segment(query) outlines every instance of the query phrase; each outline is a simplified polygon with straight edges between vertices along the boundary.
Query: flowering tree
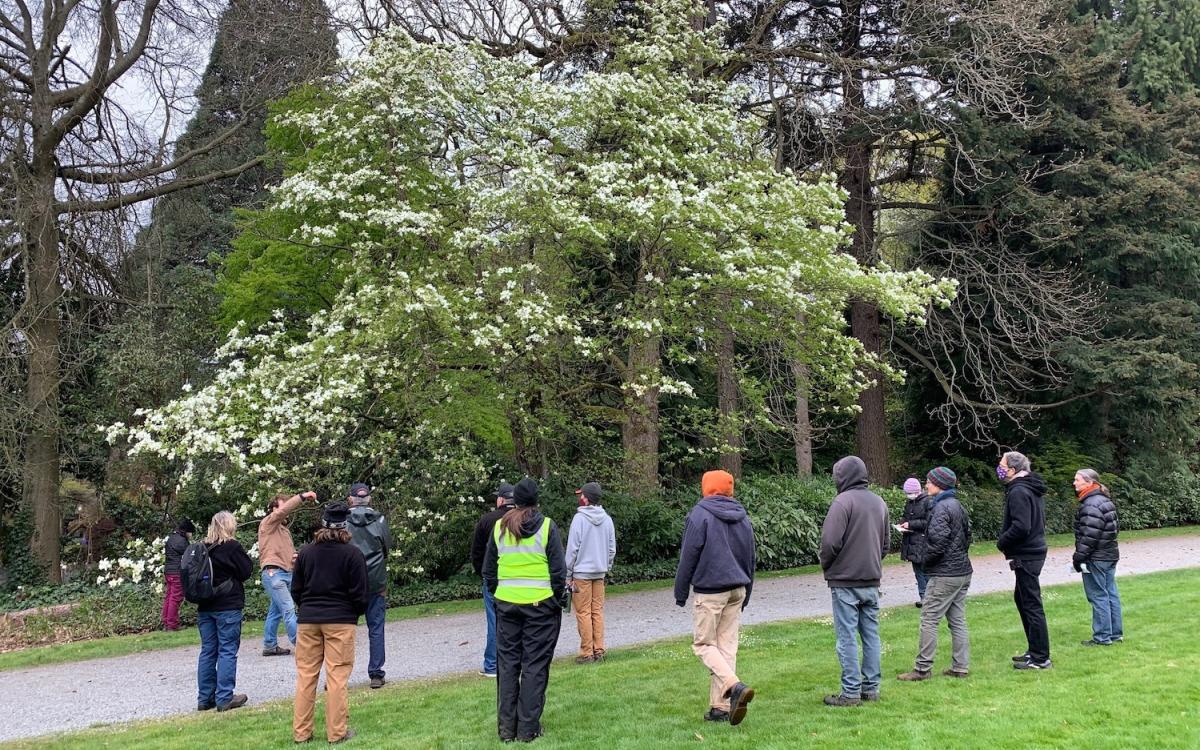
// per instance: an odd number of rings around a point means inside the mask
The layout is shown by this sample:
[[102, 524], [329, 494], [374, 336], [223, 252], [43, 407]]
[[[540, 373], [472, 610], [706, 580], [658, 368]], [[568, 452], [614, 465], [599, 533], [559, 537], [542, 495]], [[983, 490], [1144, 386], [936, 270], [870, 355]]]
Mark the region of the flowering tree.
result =
[[385, 496], [400, 501], [414, 531], [429, 527], [429, 515], [495, 472], [495, 451], [553, 439], [555, 410], [581, 405], [570, 417], [617, 426], [622, 436], [625, 486], [637, 494], [657, 490], [661, 398], [694, 399], [693, 385], [679, 374], [700, 356], [717, 327], [744, 341], [783, 340], [810, 362], [813, 383], [832, 403], [849, 405], [868, 381], [864, 370], [884, 367], [846, 332], [845, 311], [850, 300], [868, 299], [897, 320], [919, 323], [928, 305], [947, 301], [954, 286], [921, 273], [862, 267], [845, 252], [844, 196], [829, 179], [809, 184], [776, 169], [756, 138], [762, 129], [738, 113], [743, 91], [696, 75], [699, 65], [722, 58], [712, 35], [692, 29], [687, 0], [646, 1], [647, 28], [621, 41], [611, 67], [560, 83], [546, 82], [529, 63], [493, 57], [480, 46], [422, 45], [399, 33], [383, 37], [353, 66], [347, 85], [296, 96], [271, 125], [293, 168], [273, 200], [274, 224], [291, 226], [298, 254], [316, 246], [335, 254], [344, 280], [332, 305], [308, 318], [306, 330], [288, 329], [281, 318], [253, 332], [238, 328], [220, 352], [224, 366], [212, 385], [144, 415], [140, 426], [114, 425], [109, 435], [132, 440], [132, 449], [179, 461], [186, 476], [216, 460], [215, 490], [232, 474], [267, 485], [386, 476]]

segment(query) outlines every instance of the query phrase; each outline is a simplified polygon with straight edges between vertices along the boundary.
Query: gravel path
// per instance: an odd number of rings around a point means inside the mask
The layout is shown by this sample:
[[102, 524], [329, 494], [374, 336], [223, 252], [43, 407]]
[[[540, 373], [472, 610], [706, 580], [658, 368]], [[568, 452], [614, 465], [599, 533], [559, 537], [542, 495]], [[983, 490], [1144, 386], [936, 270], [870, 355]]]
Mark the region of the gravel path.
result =
[[[92, 725], [167, 716], [195, 711], [195, 668], [198, 646], [21, 670], [0, 671], [0, 741], [78, 729]], [[387, 630], [387, 676], [393, 681], [475, 671], [479, 668], [485, 631], [481, 607], [479, 614], [447, 615], [389, 623]], [[669, 591], [655, 590], [611, 597], [606, 605], [607, 645], [612, 648], [691, 633], [690, 608], [675, 608]], [[829, 591], [818, 574], [760, 579], [742, 622], [747, 624], [830, 615]], [[291, 697], [294, 687], [294, 666], [290, 657], [262, 657], [260, 638], [244, 639], [240, 653], [237, 690], [248, 694], [252, 703]], [[1200, 566], [1200, 535], [1122, 541], [1121, 576]], [[1012, 575], [1001, 556], [991, 555], [974, 559], [972, 595], [1012, 589]], [[885, 566], [881, 602], [883, 606], [912, 605], [916, 587], [907, 565]], [[1070, 568], [1070, 548], [1052, 550], [1042, 576], [1043, 585], [1080, 581]], [[571, 655], [578, 644], [573, 617], [567, 615], [557, 650], [559, 656]], [[352, 684], [366, 683], [366, 627], [357, 629], [357, 668]]]

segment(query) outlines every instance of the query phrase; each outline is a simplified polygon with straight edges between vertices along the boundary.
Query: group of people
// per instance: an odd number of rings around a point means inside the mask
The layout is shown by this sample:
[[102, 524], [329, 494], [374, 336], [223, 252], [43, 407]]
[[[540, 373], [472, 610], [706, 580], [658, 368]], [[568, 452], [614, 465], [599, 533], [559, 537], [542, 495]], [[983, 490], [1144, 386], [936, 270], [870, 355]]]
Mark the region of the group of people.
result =
[[[537, 482], [529, 478], [497, 488], [494, 507], [475, 526], [471, 547], [472, 564], [481, 581], [488, 629], [481, 674], [497, 679], [497, 729], [501, 741], [531, 741], [542, 735], [541, 715], [563, 614], [573, 603], [581, 643], [576, 663], [596, 663], [604, 659], [604, 589], [616, 552], [615, 526], [603, 506], [601, 485], [591, 481], [576, 491], [578, 505], [565, 545], [557, 525], [540, 511]], [[295, 553], [287, 526], [288, 516], [316, 493], [274, 497], [258, 530], [262, 583], [272, 599], [264, 634], [264, 656], [291, 654], [276, 641], [281, 622], [296, 652], [297, 673], [292, 735], [298, 743], [311, 740], [318, 675], [324, 663], [327, 689], [326, 736], [331, 743], [349, 739], [346, 685], [354, 663], [354, 626], [365, 613], [372, 644], [368, 671], [372, 687], [382, 687], [386, 557], [392, 542], [382, 515], [370, 508], [370, 487], [356, 483], [345, 501], [326, 504], [314, 541]], [[686, 517], [673, 594], [678, 607], [692, 597], [693, 652], [710, 673], [707, 721], [741, 724], [756, 693], [737, 673], [740, 618], [751, 598], [756, 562], [754, 531], [746, 510], [736, 498], [734, 476], [711, 470], [702, 477], [702, 496]], [[839, 692], [824, 697], [825, 705], [855, 707], [880, 698], [879, 587], [891, 540], [889, 512], [883, 499], [869, 489], [867, 468], [860, 458], [848, 455], [832, 467], [837, 493], [822, 524], [819, 562], [830, 591], [841, 679]], [[962, 679], [971, 673], [966, 601], [972, 575], [970, 518], [959, 500], [956, 473], [942, 465], [903, 483], [908, 500], [896, 529], [902, 533], [901, 557], [912, 564], [922, 612], [915, 668], [897, 677], [904, 682], [931, 679], [941, 619], [947, 619], [953, 643], [950, 664], [942, 675]], [[1015, 575], [1014, 599], [1024, 628], [1026, 649], [1012, 660], [1016, 670], [1051, 669], [1050, 645], [1039, 580], [1046, 558], [1044, 484], [1023, 454], [1009, 451], [1001, 458], [996, 475], [1006, 485], [1003, 523], [997, 544]], [[233, 693], [246, 580], [251, 576], [252, 562], [235, 538], [236, 522], [227, 511], [214, 515], [204, 541], [212, 561], [214, 583], [232, 581], [228, 591], [198, 606], [202, 648], [198, 664], [199, 709], [228, 710], [246, 704], [246, 695]], [[1073, 480], [1078, 499], [1073, 560], [1093, 609], [1092, 636], [1083, 645], [1106, 646], [1124, 639], [1116, 577], [1118, 524], [1115, 505], [1093, 469], [1080, 469]], [[178, 576], [179, 538], [167, 542], [168, 591], [163, 624], [177, 627], [177, 609], [168, 621], [171, 576]], [[190, 530], [182, 523], [176, 533], [185, 545]]]

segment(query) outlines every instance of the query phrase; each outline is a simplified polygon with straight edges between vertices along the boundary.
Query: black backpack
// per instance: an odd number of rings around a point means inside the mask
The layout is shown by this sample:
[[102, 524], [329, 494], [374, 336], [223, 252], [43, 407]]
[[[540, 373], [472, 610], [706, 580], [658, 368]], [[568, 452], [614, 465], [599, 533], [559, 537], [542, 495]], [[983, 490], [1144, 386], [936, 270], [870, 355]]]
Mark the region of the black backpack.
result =
[[214, 576], [209, 546], [203, 542], [197, 542], [189, 545], [182, 555], [180, 568], [182, 585], [185, 599], [193, 604], [202, 604], [226, 593], [232, 589], [232, 581], [228, 579], [215, 587], [213, 583]]

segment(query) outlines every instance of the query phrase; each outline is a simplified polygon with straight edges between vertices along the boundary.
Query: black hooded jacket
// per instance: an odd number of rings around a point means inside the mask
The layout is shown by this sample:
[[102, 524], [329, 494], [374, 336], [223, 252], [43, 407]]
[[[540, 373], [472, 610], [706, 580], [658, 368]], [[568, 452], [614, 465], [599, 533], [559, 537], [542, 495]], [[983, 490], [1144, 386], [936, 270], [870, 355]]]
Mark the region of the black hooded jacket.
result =
[[[548, 532], [545, 550], [547, 557], [551, 586], [555, 602], [562, 602], [566, 583], [566, 570], [564, 548], [560, 533], [555, 523], [551, 520]], [[488, 536], [481, 573], [489, 591], [494, 593], [498, 585], [498, 551], [494, 533]], [[545, 518], [539, 510], [535, 510], [521, 526], [521, 538], [526, 539], [536, 534], [541, 527]]]
[[736, 499], [717, 495], [702, 498], [687, 515], [675, 580], [674, 595], [677, 605], [683, 606], [689, 596], [689, 587], [697, 593], [720, 593], [744, 586], [747, 590], [742, 605], [743, 610], [751, 598], [756, 560], [755, 542], [751, 522], [743, 506]]
[[1076, 567], [1091, 560], [1102, 561], [1116, 561], [1120, 558], [1117, 539], [1119, 527], [1116, 506], [1103, 489], [1096, 488], [1083, 497], [1076, 514], [1075, 529], [1076, 548], [1073, 557], [1073, 563]]
[[1035, 473], [1011, 479], [1005, 487], [1005, 505], [1001, 532], [996, 546], [1009, 560], [1041, 559], [1046, 557], [1044, 497], [1046, 487], [1043, 480]]
[[819, 556], [825, 579], [831, 588], [879, 587], [882, 574], [882, 558], [889, 552], [890, 540], [888, 510], [883, 499], [868, 489], [868, 473], [864, 462], [856, 456], [848, 456], [838, 461], [833, 468], [833, 476], [838, 492], [831, 505], [823, 524]]
[[909, 532], [902, 535], [901, 541], [900, 556], [902, 560], [920, 564], [925, 562], [926, 556], [927, 536], [926, 532], [933, 505], [932, 498], [922, 491], [919, 496], [907, 500], [900, 521], [908, 523]]

